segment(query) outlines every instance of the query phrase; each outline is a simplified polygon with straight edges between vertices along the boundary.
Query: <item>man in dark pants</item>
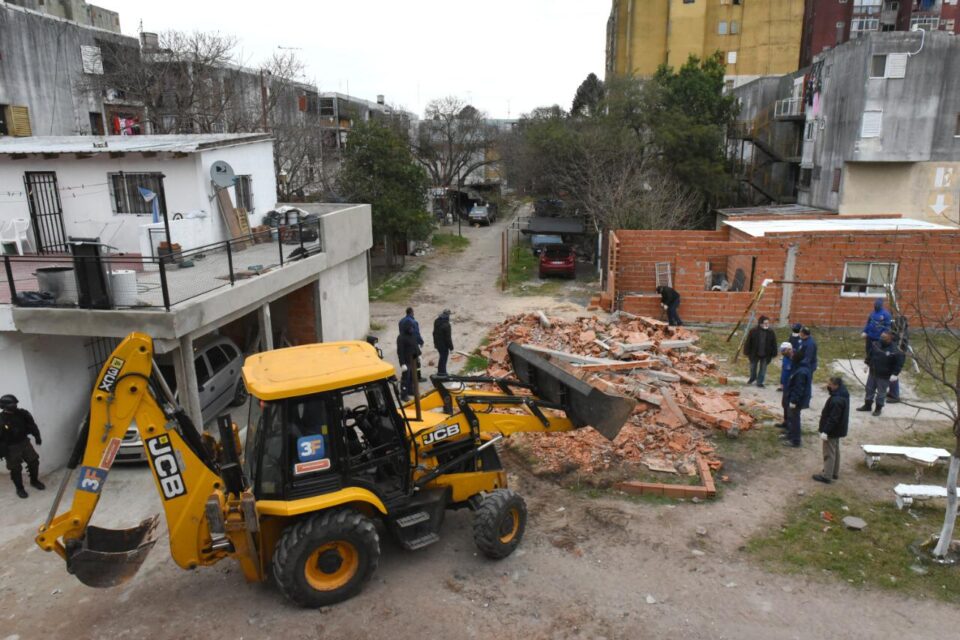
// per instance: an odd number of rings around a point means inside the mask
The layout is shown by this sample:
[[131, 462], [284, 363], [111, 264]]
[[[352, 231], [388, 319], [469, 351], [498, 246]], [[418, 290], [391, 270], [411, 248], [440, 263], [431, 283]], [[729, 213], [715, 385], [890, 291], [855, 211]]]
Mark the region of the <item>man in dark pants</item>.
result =
[[433, 337], [435, 347], [439, 354], [437, 374], [442, 375], [447, 375], [447, 371], [446, 367], [449, 354], [454, 348], [452, 340], [452, 329], [450, 321], [450, 317], [451, 313], [449, 309], [444, 309], [434, 322]]
[[678, 309], [681, 298], [679, 292], [668, 286], [657, 286], [656, 291], [661, 297], [661, 305], [667, 312], [669, 326], [682, 326], [682, 321], [678, 314]]
[[785, 354], [783, 347], [785, 343], [792, 348], [793, 352], [799, 350], [800, 344], [800, 332], [803, 326], [799, 323], [794, 323], [791, 328], [792, 333], [786, 342], [780, 345], [780, 353], [784, 355], [782, 362], [782, 366], [780, 383], [776, 391], [782, 392], [784, 386], [789, 378], [789, 375], [792, 363], [792, 354], [789, 356]]
[[[418, 321], [414, 318], [414, 311], [412, 307], [407, 307], [405, 311], [405, 316], [398, 322], [399, 336], [403, 336], [405, 332], [405, 326], [410, 325], [413, 327], [418, 346], [423, 347], [425, 343], [421, 335]], [[416, 374], [420, 382], [425, 382], [425, 379], [422, 375], [420, 369], [420, 362], [418, 358], [416, 365]]]
[[783, 393], [783, 404], [785, 409], [787, 432], [783, 437], [783, 446], [801, 447], [801, 411], [809, 407], [811, 396], [811, 381], [812, 375], [809, 365], [803, 358], [803, 352], [794, 354], [791, 373]]
[[761, 316], [758, 325], [749, 331], [744, 346], [744, 354], [749, 358], [750, 366], [750, 376], [747, 384], [757, 383], [757, 387], [764, 387], [765, 376], [768, 365], [776, 354], [778, 349], [776, 335], [770, 327], [769, 317]]
[[893, 343], [893, 335], [887, 330], [881, 336], [879, 341], [873, 344], [867, 362], [869, 371], [866, 386], [866, 393], [864, 405], [856, 409], [862, 412], [869, 411], [873, 408], [872, 416], [877, 416], [881, 415], [890, 382], [896, 382], [904, 364], [904, 354]]
[[[891, 333], [893, 337], [893, 342], [896, 346], [903, 354], [905, 359], [909, 349], [908, 322], [905, 316], [899, 315], [892, 321]], [[893, 403], [895, 404], [900, 402], [900, 388], [899, 381], [891, 379], [887, 394], [887, 403]]]
[[402, 401], [406, 402], [413, 394], [413, 375], [415, 375], [416, 361], [420, 354], [420, 350], [414, 326], [408, 322], [402, 328], [402, 334], [398, 337], [397, 348], [397, 353], [401, 368], [401, 385]]
[[885, 298], [879, 296], [874, 302], [874, 309], [869, 316], [861, 334], [865, 341], [865, 359], [869, 357], [872, 344], [880, 339], [882, 333], [891, 330], [892, 316], [884, 307]]
[[840, 377], [832, 377], [827, 386], [830, 396], [825, 404], [820, 417], [819, 431], [822, 442], [824, 464], [822, 473], [813, 475], [814, 480], [827, 484], [839, 478], [840, 458], [840, 439], [846, 437], [848, 432], [849, 414], [849, 394]]
[[814, 374], [818, 367], [818, 360], [817, 356], [818, 346], [808, 327], [805, 326], [800, 329], [800, 351], [801, 359], [808, 365], [809, 369], [808, 396], [812, 396], [812, 387]]
[[39, 456], [26, 436], [32, 435], [37, 446], [41, 446], [41, 437], [37, 426], [31, 414], [27, 411], [18, 407], [18, 401], [15, 396], [7, 394], [0, 397], [0, 458], [6, 458], [6, 466], [9, 471], [18, 496], [23, 499], [29, 497], [23, 486], [22, 473], [22, 464], [26, 462], [31, 486], [39, 490], [45, 489], [45, 485], [38, 479]]

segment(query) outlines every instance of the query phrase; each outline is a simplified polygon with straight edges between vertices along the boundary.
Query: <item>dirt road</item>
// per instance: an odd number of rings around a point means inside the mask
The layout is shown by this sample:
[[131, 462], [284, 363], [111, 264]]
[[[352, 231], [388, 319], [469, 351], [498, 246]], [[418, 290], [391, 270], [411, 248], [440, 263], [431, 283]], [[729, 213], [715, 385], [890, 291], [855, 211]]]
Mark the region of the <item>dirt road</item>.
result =
[[[479, 557], [472, 542], [469, 512], [450, 512], [440, 542], [417, 553], [403, 552], [381, 531], [382, 558], [378, 572], [360, 597], [321, 611], [294, 609], [269, 585], [245, 585], [238, 569], [229, 563], [185, 573], [171, 562], [163, 538], [134, 580], [115, 590], [92, 590], [64, 572], [62, 561], [32, 544], [33, 530], [43, 520], [52, 492], [18, 501], [4, 480], [0, 495], [0, 638], [230, 638], [308, 638], [421, 640], [426, 637], [555, 639], [720, 638], [942, 638], [960, 627], [960, 613], [955, 606], [852, 587], [825, 576], [823, 581], [769, 573], [752, 563], [741, 547], [752, 534], [779, 526], [785, 506], [801, 498], [797, 492], [831, 491], [809, 480], [819, 464], [819, 444], [809, 437], [804, 447], [739, 474], [720, 502], [667, 504], [591, 498], [522, 473], [517, 460], [506, 459], [513, 487], [526, 497], [530, 513], [526, 536], [518, 552], [498, 563]], [[446, 306], [454, 310], [455, 342], [463, 350], [473, 349], [488, 326], [517, 311], [543, 307], [553, 314], [577, 312], [576, 305], [551, 299], [502, 297], [496, 290], [498, 228], [466, 230], [473, 243], [466, 252], [432, 260], [415, 305], [427, 334], [434, 314]], [[147, 468], [113, 469], [96, 521], [103, 526], [128, 526], [160, 508]], [[845, 448], [842, 476], [846, 486], [871, 495], [888, 496], [890, 479], [855, 471], [857, 442], [893, 438], [912, 418], [896, 414], [880, 419], [857, 416]], [[383, 345], [391, 348], [404, 304], [376, 303], [373, 318], [385, 326]], [[772, 396], [770, 388], [745, 390], [745, 395]]]

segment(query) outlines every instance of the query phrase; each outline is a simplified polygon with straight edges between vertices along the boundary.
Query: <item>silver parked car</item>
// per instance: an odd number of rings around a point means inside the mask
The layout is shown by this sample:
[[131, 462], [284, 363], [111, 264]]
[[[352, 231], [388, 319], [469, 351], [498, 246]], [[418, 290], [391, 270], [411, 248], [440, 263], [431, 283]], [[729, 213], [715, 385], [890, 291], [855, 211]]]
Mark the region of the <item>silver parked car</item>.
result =
[[[247, 400], [248, 394], [241, 377], [243, 354], [231, 339], [221, 336], [214, 336], [196, 343], [194, 350], [194, 364], [198, 382], [201, 408], [204, 423], [214, 419], [230, 406], [242, 406]], [[147, 460], [136, 424], [131, 424], [122, 441], [116, 458], [116, 462], [137, 462]], [[158, 366], [165, 380], [179, 400], [173, 366], [171, 360], [162, 355], [157, 357]]]
[[478, 205], [473, 206], [468, 215], [468, 219], [470, 223], [475, 223], [489, 226], [496, 218], [495, 214], [488, 205]]

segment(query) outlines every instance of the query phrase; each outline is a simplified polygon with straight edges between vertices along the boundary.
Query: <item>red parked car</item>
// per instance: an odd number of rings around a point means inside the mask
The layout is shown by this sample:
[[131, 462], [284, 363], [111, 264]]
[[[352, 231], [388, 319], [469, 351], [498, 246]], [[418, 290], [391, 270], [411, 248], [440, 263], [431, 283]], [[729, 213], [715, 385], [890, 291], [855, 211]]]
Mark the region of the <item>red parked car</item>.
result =
[[576, 255], [573, 248], [565, 245], [545, 246], [540, 254], [539, 269], [539, 277], [543, 278], [554, 275], [559, 276], [564, 276], [571, 279], [575, 278], [576, 274]]

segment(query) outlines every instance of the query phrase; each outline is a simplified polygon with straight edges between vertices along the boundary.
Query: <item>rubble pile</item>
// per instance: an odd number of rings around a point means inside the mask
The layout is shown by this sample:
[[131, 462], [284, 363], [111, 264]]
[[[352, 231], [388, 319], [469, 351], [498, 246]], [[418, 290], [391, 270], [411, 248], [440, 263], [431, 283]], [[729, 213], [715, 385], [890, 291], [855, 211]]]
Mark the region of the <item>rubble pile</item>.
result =
[[629, 396], [637, 400], [636, 408], [616, 439], [611, 442], [590, 427], [562, 433], [524, 433], [513, 436], [511, 444], [535, 459], [535, 471], [547, 474], [563, 474], [576, 471], [592, 474], [605, 472], [626, 473], [641, 466], [653, 471], [687, 475], [697, 475], [696, 457], [700, 454], [714, 471], [723, 464], [707, 436], [719, 429], [733, 436], [754, 426], [754, 418], [744, 410], [737, 391], [724, 391], [700, 384], [707, 374], [718, 378], [715, 361], [704, 355], [696, 345], [699, 336], [687, 329], [670, 327], [659, 320], [617, 312], [608, 319], [584, 317], [571, 321], [549, 318], [538, 312], [510, 317], [491, 331], [488, 342], [479, 352], [489, 360], [488, 375], [500, 377], [512, 375], [507, 346], [514, 341], [533, 349], [586, 382], [606, 392]]

